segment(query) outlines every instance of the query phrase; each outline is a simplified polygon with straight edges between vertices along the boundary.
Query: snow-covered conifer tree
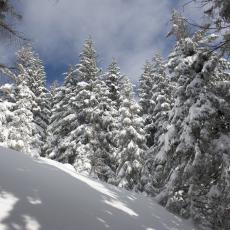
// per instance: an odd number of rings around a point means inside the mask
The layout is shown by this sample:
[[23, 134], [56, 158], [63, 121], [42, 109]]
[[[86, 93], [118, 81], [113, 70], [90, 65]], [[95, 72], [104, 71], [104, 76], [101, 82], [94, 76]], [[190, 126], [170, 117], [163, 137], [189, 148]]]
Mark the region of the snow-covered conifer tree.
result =
[[54, 86], [52, 83], [50, 91], [50, 99], [51, 111], [50, 109], [51, 114], [49, 120], [49, 122], [46, 133], [46, 139], [44, 147], [45, 156], [50, 158], [54, 158], [56, 156], [58, 147], [59, 140], [58, 140], [60, 128], [59, 123], [61, 120], [61, 115], [62, 109], [59, 104], [63, 99], [64, 97], [63, 89], [62, 87], [55, 84]]
[[144, 119], [144, 123], [146, 134], [147, 144], [150, 148], [153, 145], [154, 135], [155, 130], [153, 124], [152, 126], [152, 121], [153, 115], [152, 117], [153, 110], [155, 103], [152, 99], [153, 94], [152, 96], [153, 91], [152, 90], [154, 85], [153, 82], [153, 66], [151, 62], [147, 61], [146, 62], [144, 66], [144, 71], [139, 81], [139, 91], [138, 89], [139, 97], [139, 101], [142, 111], [142, 115]]
[[146, 115], [151, 114], [153, 101], [152, 100], [152, 94], [153, 82], [153, 78], [152, 63], [151, 63], [148, 61], [147, 60], [144, 66], [144, 71], [142, 75], [141, 76], [139, 83], [140, 83], [139, 90], [139, 98], [140, 98], [139, 102], [142, 108], [142, 112], [144, 116], [148, 116]]
[[[123, 86], [124, 75], [121, 74], [120, 69], [114, 57], [110, 65], [108, 66], [107, 71], [103, 76], [103, 80], [104, 80], [108, 88], [109, 92], [108, 96], [111, 103], [109, 103], [110, 105], [110, 124], [109, 131], [107, 134], [107, 149], [111, 150], [110, 151], [109, 153], [110, 159], [110, 166], [114, 173], [115, 171], [116, 173], [117, 163], [114, 152], [115, 153], [116, 151], [118, 146], [117, 145], [116, 136], [119, 131], [119, 118], [120, 114], [119, 113], [119, 109], [121, 105], [121, 93]], [[113, 176], [109, 178], [109, 183], [113, 182], [115, 178], [115, 174], [113, 174]]]
[[119, 108], [121, 102], [120, 101], [120, 93], [122, 85], [122, 81], [124, 77], [120, 72], [120, 69], [115, 59], [113, 59], [111, 63], [108, 67], [107, 73], [105, 75], [105, 80], [107, 87], [108, 85], [109, 93], [109, 97], [111, 100], [113, 104], [114, 107], [115, 105], [115, 108]]
[[14, 119], [13, 112], [12, 112], [15, 106], [15, 85], [12, 83], [7, 83], [0, 86], [0, 145], [6, 147], [8, 147], [7, 142], [9, 130], [8, 124]]
[[119, 109], [119, 129], [116, 137], [118, 149], [117, 148], [116, 155], [117, 167], [115, 180], [110, 182], [112, 183], [130, 190], [133, 189], [137, 190], [140, 178], [141, 169], [143, 165], [144, 154], [147, 149], [146, 144], [145, 134], [143, 124], [143, 120], [140, 116], [140, 112], [141, 108], [133, 98], [132, 86], [129, 80], [127, 78], [123, 80], [123, 86], [120, 97], [121, 105]]
[[150, 108], [151, 103], [151, 107], [146, 115], [145, 124], [145, 128], [147, 135], [147, 143], [150, 148], [146, 155], [145, 164], [142, 171], [142, 177], [141, 181], [142, 181], [143, 190], [148, 193], [153, 193], [152, 186], [151, 187], [152, 181], [152, 174], [155, 169], [151, 167], [154, 159], [154, 149], [159, 147], [159, 137], [166, 132], [167, 127], [168, 123], [168, 114], [172, 107], [174, 98], [173, 99], [174, 88], [172, 82], [170, 82], [169, 76], [166, 75], [166, 68], [164, 63], [160, 55], [156, 55], [152, 60], [151, 71], [151, 89], [149, 89], [151, 96], [150, 102], [147, 108]]
[[69, 70], [65, 75], [64, 85], [59, 87], [57, 86], [53, 87], [51, 94], [52, 98], [52, 103], [51, 116], [47, 132], [47, 142], [45, 147], [46, 149], [46, 155], [51, 158], [62, 162], [66, 162], [71, 163], [70, 150], [74, 151], [71, 144], [67, 142], [67, 139], [70, 134], [77, 126], [76, 116], [76, 112], [73, 108], [72, 103], [75, 99], [73, 92], [77, 84], [76, 80], [76, 76], [74, 72], [74, 66], [71, 66]]
[[106, 181], [113, 173], [110, 167], [110, 161], [111, 145], [109, 141], [113, 124], [113, 115], [112, 117], [113, 110], [108, 88], [104, 81], [100, 77], [100, 72], [97, 66], [96, 53], [93, 47], [93, 43], [91, 39], [89, 39], [85, 42], [83, 51], [80, 56], [80, 63], [77, 69], [78, 83], [75, 91], [76, 99], [75, 103], [74, 103], [76, 111], [78, 111], [77, 115], [78, 127], [73, 133], [72, 140], [76, 140], [75, 154], [75, 162], [74, 164], [77, 171], [88, 174], [94, 175]]
[[[199, 224], [214, 229], [228, 229], [229, 225], [229, 194], [225, 191], [229, 191], [229, 158], [230, 154], [228, 145], [230, 132], [229, 125], [229, 102], [226, 97], [222, 97], [215, 86], [216, 72], [223, 71], [223, 68], [219, 68], [220, 64], [219, 57], [214, 53], [203, 47], [203, 40], [201, 36], [198, 40], [196, 34], [191, 38], [182, 36], [178, 36], [178, 40], [174, 52], [170, 55], [168, 67], [177, 83], [177, 88], [175, 96], [175, 102], [172, 110], [169, 115], [169, 122], [166, 133], [161, 136], [159, 146], [155, 149], [153, 179], [152, 178], [154, 190], [157, 194], [156, 199], [170, 210], [179, 214], [185, 217], [191, 217]], [[229, 84], [224, 84], [225, 87], [229, 88]], [[176, 24], [172, 27], [176, 28]]]
[[[58, 93], [54, 99], [54, 107], [52, 112], [51, 125], [50, 127], [52, 135], [55, 134], [54, 139], [51, 141], [56, 145], [50, 156], [52, 158], [62, 162], [68, 162], [74, 165], [75, 159], [78, 154], [76, 145], [78, 141], [76, 134], [76, 130], [79, 130], [81, 126], [81, 122], [87, 118], [82, 116], [84, 101], [84, 96], [86, 96], [84, 89], [88, 84], [87, 81], [89, 82], [96, 79], [96, 75], [99, 70], [96, 66], [96, 56], [94, 49], [92, 53], [92, 41], [87, 39], [83, 52], [80, 57], [80, 64], [72, 66], [67, 73], [65, 79], [64, 86], [60, 88]], [[83, 90], [83, 95], [79, 94]], [[78, 167], [78, 168], [80, 172], [80, 167]]]
[[44, 155], [43, 146], [45, 142], [47, 125], [48, 125], [50, 114], [50, 94], [46, 87], [46, 76], [43, 64], [38, 55], [34, 53], [31, 46], [24, 47], [17, 52], [17, 64], [22, 66], [25, 70], [27, 72], [27, 76], [24, 80], [29, 88], [35, 96], [35, 100], [37, 107], [32, 109], [34, 121], [36, 125], [36, 129], [38, 140], [40, 143], [40, 149], [38, 149], [40, 155]]
[[18, 66], [20, 74], [18, 76], [18, 80], [14, 90], [15, 98], [15, 103], [14, 107], [12, 111], [13, 115], [11, 120], [8, 121], [7, 128], [8, 126], [7, 147], [23, 152], [32, 156], [38, 156], [39, 154], [40, 145], [38, 137], [36, 133], [36, 126], [34, 122], [33, 113], [33, 108], [37, 107], [35, 100], [35, 96], [32, 91], [28, 87], [25, 79], [28, 78], [28, 74], [26, 70], [23, 66], [19, 64]]
[[114, 123], [112, 114], [114, 109], [110, 98], [108, 88], [106, 84], [100, 77], [100, 71], [97, 66], [96, 57], [96, 53], [93, 47], [93, 41], [89, 39], [84, 43], [84, 48], [80, 56], [80, 63], [71, 67], [65, 78], [64, 86], [59, 88], [57, 94], [55, 91], [54, 102], [54, 106], [52, 112], [51, 122], [49, 126], [48, 150], [47, 154], [54, 159], [63, 162], [67, 162], [74, 165], [77, 171], [81, 173], [90, 174], [98, 177], [106, 181], [113, 173], [110, 167], [110, 155], [112, 146], [109, 142], [111, 134], [111, 127]]
[[160, 55], [156, 55], [153, 59], [151, 63], [147, 61], [144, 68], [144, 72], [141, 77], [140, 82], [140, 88], [139, 92], [140, 100], [140, 104], [142, 108], [143, 115], [145, 119], [145, 128], [147, 135], [147, 145], [150, 147], [154, 147], [154, 144], [157, 144], [157, 140], [160, 133], [164, 130], [163, 125], [167, 119], [167, 111], [171, 109], [171, 105], [173, 102], [173, 86], [168, 76], [166, 76], [166, 68], [164, 63]]

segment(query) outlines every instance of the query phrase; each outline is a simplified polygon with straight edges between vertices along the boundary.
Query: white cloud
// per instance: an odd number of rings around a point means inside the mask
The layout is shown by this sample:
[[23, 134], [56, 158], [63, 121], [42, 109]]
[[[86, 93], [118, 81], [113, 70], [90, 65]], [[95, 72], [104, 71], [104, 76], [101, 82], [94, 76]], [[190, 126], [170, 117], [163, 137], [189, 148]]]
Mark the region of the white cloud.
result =
[[167, 39], [164, 37], [168, 30], [167, 28], [171, 10], [174, 1], [168, 0], [70, 0], [23, 0], [23, 20], [19, 29], [34, 41], [34, 45], [41, 56], [45, 61], [53, 66], [67, 65], [71, 63], [76, 63], [84, 41], [90, 34], [93, 37], [99, 57], [99, 62], [104, 68], [111, 60], [113, 56], [117, 59], [121, 67], [122, 72], [128, 75], [133, 81], [137, 80], [142, 71], [143, 64], [147, 58], [151, 58], [155, 52], [163, 52], [167, 46]]
[[32, 0], [26, 0], [24, 3], [24, 17], [22, 30], [33, 39], [38, 50], [48, 62], [60, 64], [77, 61], [78, 56], [81, 49], [83, 41], [87, 38], [88, 34], [92, 36], [95, 41], [100, 62], [104, 65], [108, 65], [113, 57], [117, 58], [121, 66], [123, 71], [131, 77], [136, 79], [140, 72], [145, 59], [152, 56], [155, 51], [161, 50], [165, 43], [164, 38], [167, 23], [170, 13], [169, 0], [94, 0], [60, 0], [57, 2], [50, 0], [42, 0], [38, 1]]

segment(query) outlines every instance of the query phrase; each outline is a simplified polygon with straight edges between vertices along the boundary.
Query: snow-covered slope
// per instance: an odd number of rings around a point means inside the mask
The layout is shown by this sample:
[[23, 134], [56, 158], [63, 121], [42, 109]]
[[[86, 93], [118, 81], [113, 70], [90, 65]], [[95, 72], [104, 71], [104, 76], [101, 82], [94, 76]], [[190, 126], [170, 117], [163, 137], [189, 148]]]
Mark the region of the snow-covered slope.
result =
[[3, 148], [0, 148], [0, 230], [7, 230], [101, 230], [105, 229], [122, 230], [190, 230], [195, 229], [190, 223], [168, 212], [160, 206], [154, 203], [152, 199], [117, 188], [80, 175], [76, 174], [71, 165], [65, 165], [49, 160], [42, 158], [36, 160], [36, 161], [21, 153]]

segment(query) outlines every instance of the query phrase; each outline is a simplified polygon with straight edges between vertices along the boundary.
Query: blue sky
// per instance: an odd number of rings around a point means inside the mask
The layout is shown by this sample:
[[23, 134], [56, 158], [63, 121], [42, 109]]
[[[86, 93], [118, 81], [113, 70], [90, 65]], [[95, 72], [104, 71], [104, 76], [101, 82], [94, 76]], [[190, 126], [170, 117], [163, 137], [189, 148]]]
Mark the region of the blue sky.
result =
[[[20, 8], [23, 15], [23, 20], [17, 26], [18, 30], [22, 31], [25, 35], [31, 39], [34, 47], [44, 62], [47, 73], [49, 83], [54, 80], [63, 81], [63, 74], [67, 69], [69, 64], [74, 64], [78, 62], [78, 57], [84, 41], [90, 34], [94, 41], [98, 56], [99, 66], [104, 69], [111, 61], [113, 57], [116, 58], [121, 68], [121, 72], [127, 75], [135, 83], [138, 79], [142, 71], [145, 60], [151, 58], [155, 53], [159, 53], [166, 57], [173, 44], [172, 38], [168, 39], [165, 36], [170, 28], [169, 21], [171, 12], [173, 8], [177, 8], [183, 12], [183, 4], [187, 0], [82, 0], [24, 0]], [[1, 56], [0, 61], [11, 62], [14, 57], [15, 48], [11, 49], [7, 49], [0, 47]], [[200, 11], [191, 4], [183, 13], [190, 18], [196, 18]]]

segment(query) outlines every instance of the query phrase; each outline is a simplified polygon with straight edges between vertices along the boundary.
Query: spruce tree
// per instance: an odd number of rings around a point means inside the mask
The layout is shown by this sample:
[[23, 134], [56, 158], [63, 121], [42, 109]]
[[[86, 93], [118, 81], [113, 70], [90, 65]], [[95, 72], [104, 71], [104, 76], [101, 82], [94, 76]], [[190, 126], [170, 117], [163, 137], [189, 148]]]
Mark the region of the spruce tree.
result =
[[144, 71], [139, 81], [139, 91], [138, 89], [139, 97], [139, 103], [141, 107], [142, 115], [144, 119], [144, 125], [146, 133], [147, 145], [149, 147], [153, 146], [154, 137], [154, 133], [155, 131], [152, 120], [152, 114], [155, 104], [156, 103], [152, 100], [153, 76], [153, 66], [151, 62], [147, 61], [146, 62], [144, 66]]
[[[229, 101], [226, 96], [223, 97], [216, 86], [216, 81], [217, 75], [222, 75], [223, 68], [220, 68], [220, 59], [216, 54], [203, 47], [203, 42], [202, 35], [198, 40], [196, 33], [192, 38], [186, 37], [182, 34], [178, 39], [174, 52], [171, 54], [168, 66], [170, 71], [177, 83], [177, 88], [175, 96], [175, 103], [169, 115], [169, 122], [166, 133], [160, 137], [161, 141], [154, 154], [153, 186], [157, 194], [156, 199], [170, 210], [185, 217], [192, 217], [197, 224], [214, 229], [229, 229], [229, 195], [227, 191], [229, 190], [229, 158], [230, 154], [228, 146], [230, 130], [229, 127]], [[223, 84], [228, 88], [230, 84]]]
[[46, 147], [46, 155], [55, 160], [67, 163], [71, 163], [71, 158], [70, 154], [71, 144], [67, 140], [69, 134], [77, 127], [76, 114], [75, 116], [76, 111], [73, 108], [72, 102], [74, 101], [74, 94], [73, 92], [76, 86], [76, 76], [74, 73], [74, 68], [75, 67], [71, 66], [65, 76], [64, 85], [59, 87], [55, 86], [52, 90], [52, 105], [50, 122], [47, 133], [48, 133]]
[[33, 107], [33, 118], [36, 125], [36, 135], [40, 144], [40, 149], [38, 150], [40, 155], [44, 155], [43, 146], [45, 142], [47, 125], [48, 125], [50, 114], [50, 99], [49, 101], [50, 96], [45, 84], [46, 78], [44, 67], [38, 55], [34, 53], [31, 46], [23, 47], [23, 48], [17, 52], [17, 65], [21, 65], [25, 70], [27, 72], [27, 76], [24, 80], [26, 84], [35, 96], [35, 101], [37, 108]]
[[51, 115], [47, 129], [47, 134], [45, 148], [45, 154], [48, 158], [55, 159], [58, 154], [58, 148], [60, 136], [61, 124], [62, 118], [62, 114], [63, 108], [61, 107], [61, 103], [64, 97], [63, 88], [64, 87], [57, 87], [52, 93], [52, 100]]
[[109, 132], [107, 132], [107, 145], [109, 150], [110, 162], [110, 166], [114, 173], [112, 177], [109, 178], [108, 182], [112, 184], [115, 179], [116, 175], [115, 174], [117, 167], [118, 166], [115, 154], [117, 150], [118, 146], [116, 139], [117, 134], [119, 131], [119, 111], [121, 104], [121, 93], [123, 86], [124, 75], [121, 74], [120, 69], [114, 57], [110, 65], [108, 66], [107, 71], [104, 75], [103, 78], [108, 88], [109, 92], [108, 96], [110, 100], [110, 104], [111, 108], [110, 113], [111, 120], [110, 123]]
[[152, 100], [152, 96], [153, 80], [153, 76], [152, 63], [151, 63], [148, 61], [147, 60], [144, 66], [144, 71], [142, 75], [141, 76], [139, 83], [140, 84], [139, 89], [139, 98], [140, 98], [139, 102], [142, 108], [142, 113], [144, 116], [145, 117], [151, 114], [153, 101]]
[[113, 59], [111, 63], [108, 67], [107, 72], [104, 77], [105, 77], [105, 81], [107, 86], [108, 86], [109, 92], [109, 97], [111, 100], [113, 105], [117, 110], [119, 107], [121, 102], [120, 101], [120, 93], [122, 85], [122, 81], [124, 77], [120, 72], [120, 69], [115, 59]]
[[49, 135], [47, 146], [47, 154], [53, 159], [63, 162], [67, 162], [73, 165], [78, 172], [95, 176], [106, 181], [114, 173], [110, 166], [110, 156], [112, 145], [109, 141], [113, 124], [113, 118], [112, 114], [114, 109], [110, 98], [108, 88], [101, 76], [100, 70], [97, 66], [96, 53], [93, 47], [93, 43], [92, 39], [87, 39], [84, 45], [84, 49], [80, 55], [80, 64], [72, 66], [66, 75], [63, 87], [58, 88], [58, 92], [54, 95], [54, 105], [52, 112], [51, 120], [48, 131]]
[[36, 131], [36, 126], [34, 122], [33, 113], [33, 109], [37, 107], [35, 100], [35, 96], [32, 92], [27, 85], [26, 80], [28, 77], [28, 73], [22, 65], [18, 65], [19, 70], [20, 74], [18, 76], [18, 80], [16, 84], [14, 92], [15, 100], [15, 104], [12, 111], [13, 115], [12, 119], [8, 123], [8, 130], [7, 145], [8, 147], [25, 153], [34, 157], [39, 155], [40, 145], [38, 137]]
[[[153, 181], [152, 174], [155, 169], [152, 165], [154, 161], [154, 156], [155, 148], [159, 147], [161, 141], [160, 137], [166, 132], [168, 123], [168, 114], [172, 107], [174, 98], [173, 97], [174, 91], [174, 87], [170, 79], [166, 74], [166, 68], [162, 58], [157, 54], [153, 59], [151, 65], [151, 89], [149, 89], [151, 96], [151, 107], [146, 115], [145, 124], [145, 128], [147, 135], [147, 143], [149, 148], [150, 148], [146, 155], [145, 164], [142, 171], [142, 175], [141, 179], [143, 188], [144, 191], [153, 195], [154, 191], [152, 185]], [[150, 105], [147, 107], [150, 108]]]
[[166, 67], [165, 67], [163, 59], [158, 55], [156, 55], [153, 59], [153, 77], [152, 98], [153, 103], [152, 118], [152, 124], [149, 125], [154, 127], [152, 129], [156, 131], [153, 134], [154, 146], [158, 145], [159, 138], [161, 134], [165, 131], [167, 125], [168, 117], [168, 113], [171, 109], [174, 102], [174, 95], [175, 87], [173, 83], [171, 82], [169, 77], [166, 73]]
[[0, 145], [6, 147], [8, 147], [7, 143], [9, 130], [9, 122], [11, 122], [14, 118], [13, 110], [15, 107], [15, 85], [12, 83], [7, 83], [0, 86]]
[[78, 127], [72, 134], [72, 139], [76, 141], [76, 154], [74, 166], [75, 166], [76, 170], [82, 173], [90, 174], [100, 178], [106, 181], [113, 173], [110, 164], [110, 155], [112, 146], [109, 142], [110, 131], [113, 118], [111, 115], [113, 109], [109, 95], [108, 87], [107, 86], [100, 76], [100, 71], [97, 66], [96, 53], [93, 47], [93, 41], [89, 38], [85, 43], [83, 51], [80, 56], [80, 63], [77, 67], [78, 84], [75, 90], [75, 95], [76, 99], [74, 104], [75, 106], [75, 110], [78, 111], [77, 115]]
[[144, 154], [147, 149], [146, 144], [145, 133], [143, 127], [143, 120], [140, 116], [140, 112], [141, 108], [133, 98], [132, 86], [128, 78], [124, 79], [120, 97], [121, 105], [119, 109], [119, 116], [118, 121], [119, 127], [118, 132], [116, 137], [118, 149], [117, 148], [116, 155], [117, 167], [115, 180], [110, 182], [112, 183], [130, 190], [134, 189], [137, 190], [139, 184], [141, 169], [143, 165]]

